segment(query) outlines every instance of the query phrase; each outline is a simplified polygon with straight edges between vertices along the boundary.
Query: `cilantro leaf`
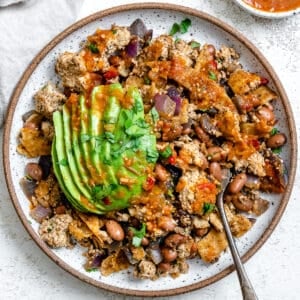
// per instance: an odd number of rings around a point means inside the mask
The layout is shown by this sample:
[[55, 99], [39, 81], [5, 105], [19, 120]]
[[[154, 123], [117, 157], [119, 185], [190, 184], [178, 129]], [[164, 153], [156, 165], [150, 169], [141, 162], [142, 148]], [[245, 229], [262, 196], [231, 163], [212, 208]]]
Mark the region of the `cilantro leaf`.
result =
[[90, 135], [86, 134], [81, 134], [80, 137], [80, 142], [83, 143], [87, 142], [91, 139]]
[[159, 115], [155, 107], [153, 107], [150, 111], [153, 123], [156, 123], [159, 119]]
[[191, 25], [191, 20], [187, 18], [185, 19], [182, 21], [181, 20], [180, 27], [180, 33], [184, 34], [185, 33], [186, 33]]
[[131, 230], [133, 234], [132, 245], [135, 247], [139, 247], [141, 244], [142, 240], [146, 233], [146, 227], [145, 223], [143, 223], [141, 229], [137, 230], [137, 229], [133, 227], [129, 227], [129, 230]]
[[87, 45], [87, 47], [91, 52], [95, 54], [99, 53], [99, 50], [96, 44], [94, 43], [89, 43], [91, 44]]
[[211, 71], [208, 72], [208, 77], [213, 80], [216, 81], [217, 81], [217, 77], [215, 73]]
[[276, 134], [279, 133], [279, 130], [275, 127], [273, 128], [272, 129], [270, 133], [271, 137], [272, 136]]
[[174, 23], [172, 26], [171, 31], [170, 29], [169, 35], [173, 36], [174, 35], [180, 31], [180, 25], [178, 23]]
[[200, 48], [201, 44], [199, 42], [193, 41], [190, 43], [191, 48], [194, 48], [192, 49], [196, 48]]
[[191, 25], [191, 20], [187, 18], [183, 20], [179, 24], [175, 22], [172, 26], [171, 31], [170, 29], [169, 35], [173, 36], [178, 32], [182, 34], [186, 33]]
[[60, 159], [59, 164], [62, 166], [68, 166], [68, 162], [66, 158], [61, 160]]
[[172, 150], [170, 146], [168, 145], [161, 153], [160, 151], [160, 156], [163, 158], [167, 158], [171, 156], [172, 154]]
[[211, 203], [204, 203], [203, 208], [203, 212], [204, 214], [212, 212], [215, 208], [215, 205]]

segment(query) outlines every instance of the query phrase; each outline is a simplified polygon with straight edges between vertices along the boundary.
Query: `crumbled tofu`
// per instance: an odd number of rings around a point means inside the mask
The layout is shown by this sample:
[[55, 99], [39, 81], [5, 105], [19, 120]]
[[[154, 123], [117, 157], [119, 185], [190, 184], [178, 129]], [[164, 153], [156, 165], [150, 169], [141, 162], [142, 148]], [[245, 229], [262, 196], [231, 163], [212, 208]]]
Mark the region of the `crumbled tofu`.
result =
[[74, 53], [68, 52], [64, 52], [58, 57], [55, 68], [57, 72], [61, 78], [64, 86], [69, 88], [75, 91], [81, 91], [87, 85], [86, 81], [88, 80], [87, 76], [85, 75], [87, 71], [86, 68], [84, 59], [82, 55]]
[[260, 177], [262, 177], [266, 176], [265, 167], [265, 163], [264, 158], [262, 154], [258, 152], [255, 152], [247, 159], [248, 169], [249, 172]]
[[222, 222], [219, 217], [217, 213], [210, 213], [209, 216], [209, 221], [212, 225], [217, 231], [223, 231], [223, 227]]
[[156, 267], [154, 263], [150, 261], [144, 260], [138, 264], [137, 269], [136, 269], [134, 274], [137, 278], [146, 279], [152, 279], [152, 280], [156, 279], [157, 275], [156, 274]]
[[71, 246], [70, 237], [68, 229], [69, 225], [72, 221], [73, 220], [71, 216], [67, 214], [59, 214], [61, 215], [56, 215], [53, 217], [49, 219], [44, 220], [41, 224], [39, 228], [39, 233], [43, 241], [47, 243], [50, 247], [55, 248], [65, 247], [69, 247]]
[[34, 197], [33, 195], [34, 199], [35, 200], [43, 206], [47, 208], [48, 207], [56, 207], [60, 200], [60, 193], [59, 186], [57, 182], [52, 174], [50, 174], [45, 180], [41, 180], [38, 184], [35, 190]]
[[52, 120], [52, 115], [55, 111], [60, 109], [63, 104], [65, 103], [66, 99], [65, 95], [58, 90], [51, 82], [49, 82], [41, 89], [34, 95], [35, 105], [36, 111], [40, 113], [44, 116], [50, 120]]

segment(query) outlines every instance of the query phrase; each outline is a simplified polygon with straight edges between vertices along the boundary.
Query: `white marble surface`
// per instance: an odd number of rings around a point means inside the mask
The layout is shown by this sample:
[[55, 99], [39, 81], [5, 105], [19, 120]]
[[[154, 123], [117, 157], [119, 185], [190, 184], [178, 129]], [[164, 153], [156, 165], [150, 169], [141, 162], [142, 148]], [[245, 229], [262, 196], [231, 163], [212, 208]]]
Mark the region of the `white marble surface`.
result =
[[[132, 299], [129, 297], [121, 296], [106, 292], [83, 283], [65, 272], [58, 267], [36, 246], [22, 226], [14, 210], [8, 194], [4, 178], [2, 162], [0, 162], [0, 169], [0, 299], [75, 299]], [[270, 62], [281, 79], [289, 97], [294, 112], [298, 133], [300, 128], [300, 107], [299, 103], [300, 91], [299, 79], [300, 75], [300, 15], [284, 20], [264, 20], [253, 17], [242, 11], [229, 0], [221, 0], [189, 1], [185, 0], [184, 4], [201, 9], [227, 22], [244, 34], [257, 45]], [[300, 241], [299, 237], [300, 227], [300, 202], [298, 198], [300, 193], [300, 172], [298, 171], [296, 176], [295, 185], [291, 198], [284, 215], [271, 237], [252, 259], [246, 263], [246, 268], [260, 299], [285, 300], [298, 300], [300, 296]], [[192, 300], [201, 299], [241, 299], [237, 276], [233, 273], [215, 284], [198, 291], [171, 298]], [[80, 12], [80, 17], [92, 12], [99, 6], [103, 8], [111, 6], [109, 2], [86, 0]], [[130, 1], [115, 0], [114, 5]], [[17, 81], [16, 77], [10, 88], [9, 94]], [[6, 34], [4, 28], [0, 28], [1, 36]], [[28, 55], [28, 61], [33, 57], [34, 53]], [[22, 45], [15, 45], [17, 52]], [[32, 35], [38, 29], [32, 28]], [[180, 4], [184, 3], [177, 1], [171, 1]], [[1, 144], [3, 130], [1, 130]]]

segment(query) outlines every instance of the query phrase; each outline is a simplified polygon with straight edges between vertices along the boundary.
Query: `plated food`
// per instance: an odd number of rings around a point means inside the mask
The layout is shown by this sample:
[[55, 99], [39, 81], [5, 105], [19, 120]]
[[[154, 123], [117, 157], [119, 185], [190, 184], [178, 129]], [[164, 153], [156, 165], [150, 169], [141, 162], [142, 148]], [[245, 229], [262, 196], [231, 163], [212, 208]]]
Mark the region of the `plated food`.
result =
[[282, 205], [279, 196], [270, 201], [270, 194], [289, 194], [289, 182], [284, 163], [278, 152], [283, 148], [289, 149], [289, 132], [285, 130], [277, 116], [278, 96], [266, 76], [243, 68], [238, 51], [227, 45], [214, 45], [192, 35], [195, 18], [184, 13], [160, 33], [139, 18], [121, 25], [112, 21], [102, 28], [82, 33], [83, 41], [77, 51], [60, 49], [48, 65], [58, 76], [39, 84], [43, 88], [28, 90], [34, 98], [28, 105], [33, 110], [23, 109], [23, 124], [15, 132], [19, 137], [16, 147], [18, 152], [31, 160], [23, 158], [22, 184], [31, 204], [23, 200], [22, 205], [34, 222], [35, 238], [47, 253], [64, 253], [63, 257], [74, 256], [85, 277], [100, 278], [101, 286], [107, 288], [110, 278], [119, 278], [126, 283], [134, 278], [133, 285], [147, 288], [149, 279], [154, 280], [151, 289], [170, 280], [176, 281], [188, 274], [193, 277], [197, 268], [211, 270], [226, 258], [227, 243], [215, 204], [220, 187], [222, 169], [231, 169], [233, 177], [226, 194], [226, 209], [234, 236], [239, 237], [247, 235], [257, 228], [261, 230], [260, 220]]
[[236, 0], [237, 3], [243, 8], [253, 14], [259, 16], [269, 18], [281, 18], [285, 17], [290, 16], [299, 12], [300, 10], [300, 0], [275, 0], [277, 1], [269, 0]]

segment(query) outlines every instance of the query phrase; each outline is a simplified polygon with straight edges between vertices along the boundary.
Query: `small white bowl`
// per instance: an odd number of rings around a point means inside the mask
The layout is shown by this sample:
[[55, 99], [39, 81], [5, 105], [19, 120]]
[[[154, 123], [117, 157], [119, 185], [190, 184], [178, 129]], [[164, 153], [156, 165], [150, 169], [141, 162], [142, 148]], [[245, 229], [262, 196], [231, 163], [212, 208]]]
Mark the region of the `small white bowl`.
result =
[[276, 19], [288, 17], [296, 14], [300, 12], [300, 7], [290, 10], [287, 11], [273, 12], [266, 11], [255, 8], [252, 6], [246, 3], [242, 0], [234, 0], [237, 4], [245, 10], [254, 15], [265, 18], [272, 18]]

